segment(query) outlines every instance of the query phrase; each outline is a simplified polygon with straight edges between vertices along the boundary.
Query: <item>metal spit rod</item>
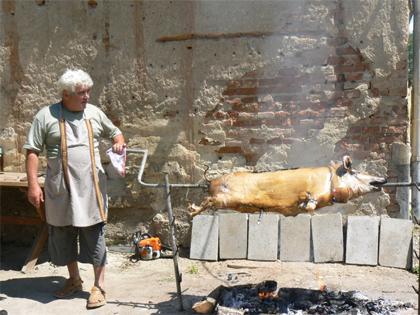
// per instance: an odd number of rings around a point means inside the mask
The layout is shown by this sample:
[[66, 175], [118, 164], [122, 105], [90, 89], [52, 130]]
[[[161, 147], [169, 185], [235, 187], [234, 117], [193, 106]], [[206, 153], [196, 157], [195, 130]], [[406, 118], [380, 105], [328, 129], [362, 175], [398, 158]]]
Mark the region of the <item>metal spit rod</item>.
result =
[[177, 293], [179, 300], [179, 311], [184, 311], [183, 303], [181, 287], [182, 275], [179, 271], [178, 259], [179, 255], [177, 244], [175, 229], [175, 218], [173, 214], [171, 202], [171, 188], [207, 188], [207, 185], [203, 184], [169, 184], [168, 174], [165, 174], [165, 184], [153, 183], [147, 183], [143, 182], [142, 178], [148, 154], [148, 151], [144, 149], [137, 149], [131, 148], [126, 150], [127, 153], [137, 153], [144, 154], [140, 166], [137, 181], [142, 185], [146, 187], [157, 188], [164, 188], [166, 195], [166, 205], [168, 213], [168, 217], [170, 229], [170, 239], [172, 248], [173, 256], [174, 269], [177, 289]]
[[413, 186], [417, 188], [417, 190], [420, 190], [420, 183], [410, 182], [393, 182], [395, 183], [389, 182], [391, 183], [386, 183], [380, 186], [383, 187], [408, 187]]
[[[142, 178], [148, 154], [148, 151], [145, 149], [127, 149], [127, 153], [143, 153], [143, 157], [140, 165], [140, 169], [138, 175], [138, 182], [142, 185], [148, 187], [165, 187], [165, 184], [153, 183], [146, 183], [142, 181]], [[420, 183], [410, 182], [395, 182], [393, 183], [392, 182], [381, 185], [383, 187], [404, 187], [415, 186], [420, 191]], [[169, 184], [170, 187], [189, 188], [208, 188], [208, 184], [201, 184], [195, 183], [197, 184]]]

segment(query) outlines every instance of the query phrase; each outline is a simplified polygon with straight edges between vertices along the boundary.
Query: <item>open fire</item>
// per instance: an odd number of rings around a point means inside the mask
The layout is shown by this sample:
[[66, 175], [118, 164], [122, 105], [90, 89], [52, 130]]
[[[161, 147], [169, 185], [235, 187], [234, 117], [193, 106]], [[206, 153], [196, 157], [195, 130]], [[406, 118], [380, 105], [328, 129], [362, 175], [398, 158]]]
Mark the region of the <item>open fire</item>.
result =
[[404, 303], [382, 299], [372, 300], [357, 291], [341, 292], [330, 291], [325, 285], [322, 290], [314, 290], [299, 288], [283, 288], [277, 289], [277, 285], [276, 281], [265, 281], [256, 285], [240, 285], [232, 287], [222, 287], [219, 293], [218, 306], [218, 315], [237, 314], [397, 314], [401, 310], [415, 307], [410, 303]]

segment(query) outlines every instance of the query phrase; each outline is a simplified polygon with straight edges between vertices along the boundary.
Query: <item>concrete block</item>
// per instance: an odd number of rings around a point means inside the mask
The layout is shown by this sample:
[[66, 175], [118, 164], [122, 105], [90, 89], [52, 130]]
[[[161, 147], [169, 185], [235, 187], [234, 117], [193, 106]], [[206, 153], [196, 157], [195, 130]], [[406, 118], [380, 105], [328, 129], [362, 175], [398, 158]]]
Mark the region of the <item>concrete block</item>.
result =
[[410, 220], [390, 218], [382, 216], [381, 218], [380, 231], [379, 256], [379, 264], [383, 266], [409, 269], [411, 268], [412, 254], [413, 224]]
[[314, 262], [342, 262], [344, 257], [343, 231], [342, 218], [341, 212], [334, 214], [316, 215], [311, 217], [311, 224], [313, 247]]
[[240, 213], [230, 213], [226, 214], [219, 214], [219, 259], [247, 259], [247, 248], [248, 226], [248, 215]]
[[217, 261], [218, 257], [218, 242], [219, 220], [218, 216], [206, 215], [199, 215], [193, 218], [190, 252], [190, 258], [193, 259], [206, 260], [210, 260]]
[[300, 214], [295, 217], [281, 217], [280, 224], [280, 260], [285, 261], [311, 261], [310, 225], [311, 219], [310, 215], [306, 214]]
[[260, 219], [260, 214], [250, 214], [249, 217], [248, 240], [248, 259], [252, 260], [277, 261], [278, 237], [278, 225], [279, 215], [268, 213], [263, 213]]
[[346, 256], [346, 263], [350, 264], [369, 265], [377, 265], [378, 259], [379, 222], [379, 217], [377, 216], [372, 217], [368, 216], [349, 216], [347, 226]]

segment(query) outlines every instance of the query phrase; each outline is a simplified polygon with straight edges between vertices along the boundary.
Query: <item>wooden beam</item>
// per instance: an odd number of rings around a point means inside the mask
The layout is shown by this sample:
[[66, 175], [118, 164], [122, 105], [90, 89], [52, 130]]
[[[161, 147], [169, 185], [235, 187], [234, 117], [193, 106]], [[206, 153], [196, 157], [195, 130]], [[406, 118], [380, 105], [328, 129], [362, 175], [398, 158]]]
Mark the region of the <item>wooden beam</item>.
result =
[[260, 37], [276, 35], [275, 32], [254, 31], [252, 32], [247, 32], [225, 33], [189, 33], [174, 35], [162, 36], [157, 39], [158, 42], [181, 41], [197, 39], [212, 39], [214, 40], [226, 38], [251, 37]]
[[47, 224], [43, 224], [35, 240], [32, 248], [30, 254], [21, 270], [24, 274], [32, 270], [35, 266], [48, 238], [48, 226]]
[[[189, 40], [200, 40], [198, 39], [211, 40], [225, 39], [236, 38], [245, 38], [254, 37], [256, 38], [270, 36], [291, 36], [290, 32], [286, 32], [279, 30], [277, 31], [254, 31], [244, 32], [222, 33], [218, 32], [204, 33], [187, 33], [172, 35], [162, 36], [157, 39], [157, 42], [184, 41]], [[322, 35], [327, 35], [317, 31], [312, 31], [308, 30], [310, 31], [301, 32], [295, 35], [317, 36]]]
[[8, 216], [0, 216], [0, 224], [7, 224], [26, 225], [38, 225], [44, 223], [40, 218], [36, 217], [28, 217]]

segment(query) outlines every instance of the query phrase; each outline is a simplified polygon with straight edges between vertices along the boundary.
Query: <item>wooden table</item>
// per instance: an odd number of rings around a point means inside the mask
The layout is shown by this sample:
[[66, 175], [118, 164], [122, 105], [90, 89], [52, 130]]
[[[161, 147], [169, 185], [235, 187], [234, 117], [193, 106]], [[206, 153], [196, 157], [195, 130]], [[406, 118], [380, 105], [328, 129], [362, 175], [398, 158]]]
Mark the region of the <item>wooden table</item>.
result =
[[[23, 272], [27, 272], [33, 269], [43, 249], [48, 237], [48, 227], [44, 219], [40, 217], [37, 210], [37, 217], [8, 216], [1, 215], [0, 220], [1, 224], [35, 225], [40, 225], [41, 227], [35, 239], [30, 252], [22, 269]], [[0, 172], [0, 187], [15, 187], [20, 189], [25, 192], [28, 186], [26, 173], [10, 172]], [[38, 182], [42, 188], [44, 185], [44, 176], [38, 176]]]

